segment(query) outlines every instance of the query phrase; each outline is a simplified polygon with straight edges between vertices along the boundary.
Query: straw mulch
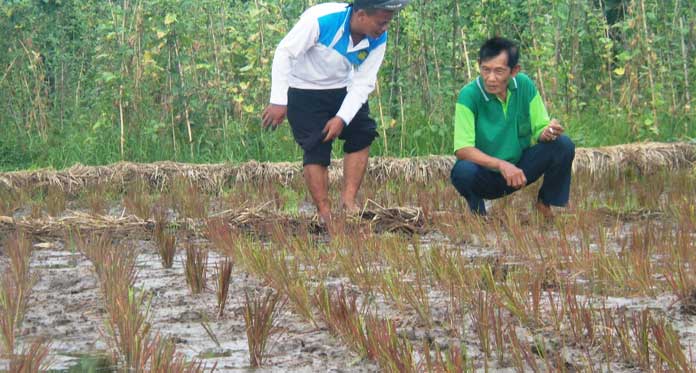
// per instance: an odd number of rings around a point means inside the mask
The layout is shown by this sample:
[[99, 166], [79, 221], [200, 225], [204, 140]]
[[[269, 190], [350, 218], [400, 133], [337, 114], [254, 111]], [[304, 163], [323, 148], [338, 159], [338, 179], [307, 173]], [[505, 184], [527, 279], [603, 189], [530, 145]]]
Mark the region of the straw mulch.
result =
[[[171, 162], [160, 162], [144, 164], [125, 162], [104, 166], [89, 166], [77, 165], [63, 171], [45, 170], [0, 173], [0, 185], [10, 189], [18, 189], [48, 186], [56, 186], [70, 193], [76, 192], [84, 187], [100, 183], [114, 184], [123, 186], [139, 178], [160, 189], [167, 188], [175, 177], [185, 177], [188, 181], [209, 192], [217, 192], [236, 183], [253, 182], [278, 182], [285, 185], [302, 176], [302, 167], [300, 163], [263, 163], [252, 161], [238, 165], [226, 164], [187, 164]], [[696, 143], [641, 143], [597, 148], [577, 148], [574, 171], [586, 171], [593, 174], [618, 173], [631, 170], [643, 173], [650, 173], [665, 169], [670, 170], [692, 167], [696, 160]], [[402, 159], [373, 157], [370, 161], [367, 176], [376, 180], [400, 178], [410, 181], [426, 182], [433, 179], [448, 178], [455, 158], [451, 156], [429, 156]], [[333, 182], [342, 176], [342, 160], [335, 160], [330, 169], [330, 177]]]
[[396, 207], [386, 208], [370, 200], [358, 216], [359, 217], [370, 222], [373, 226], [376, 232], [394, 232], [411, 234], [424, 232], [425, 220], [423, 212], [420, 208], [410, 207]]
[[[74, 211], [69, 211], [60, 218], [44, 217], [37, 219], [0, 216], [0, 234], [20, 230], [39, 240], [48, 240], [64, 238], [72, 231], [78, 231], [82, 233], [109, 233], [112, 237], [119, 238], [123, 237], [149, 239], [151, 236], [156, 223], [154, 219], [143, 219], [133, 215], [120, 216], [97, 215]], [[266, 205], [243, 208], [237, 210], [227, 210], [211, 215], [210, 219], [220, 219], [230, 226], [258, 235], [267, 235], [279, 227], [291, 233], [307, 232], [320, 233], [327, 231], [317, 220], [310, 217], [302, 217], [283, 215], [271, 209]], [[356, 218], [357, 223], [366, 223], [376, 232], [397, 232], [411, 234], [424, 232], [425, 219], [421, 210], [417, 208], [401, 207], [384, 208], [374, 203], [362, 211]], [[187, 219], [167, 222], [179, 227], [187, 234], [205, 238], [207, 219]]]

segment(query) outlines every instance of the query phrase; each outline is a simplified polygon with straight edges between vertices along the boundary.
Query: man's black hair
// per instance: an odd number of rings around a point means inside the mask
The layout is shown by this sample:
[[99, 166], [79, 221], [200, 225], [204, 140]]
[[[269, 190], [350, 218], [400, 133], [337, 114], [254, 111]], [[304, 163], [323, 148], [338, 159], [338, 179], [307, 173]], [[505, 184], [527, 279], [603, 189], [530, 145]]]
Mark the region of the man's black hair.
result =
[[393, 11], [397, 11], [401, 9], [407, 5], [411, 0], [354, 0], [353, 4], [353, 9], [356, 11], [361, 9], [369, 13], [375, 13], [379, 10]]
[[500, 37], [495, 37], [486, 41], [481, 47], [479, 53], [479, 61], [484, 62], [496, 57], [502, 52], [506, 52], [508, 57], [507, 64], [511, 69], [518, 65], [519, 59], [519, 48], [514, 42], [508, 39]]

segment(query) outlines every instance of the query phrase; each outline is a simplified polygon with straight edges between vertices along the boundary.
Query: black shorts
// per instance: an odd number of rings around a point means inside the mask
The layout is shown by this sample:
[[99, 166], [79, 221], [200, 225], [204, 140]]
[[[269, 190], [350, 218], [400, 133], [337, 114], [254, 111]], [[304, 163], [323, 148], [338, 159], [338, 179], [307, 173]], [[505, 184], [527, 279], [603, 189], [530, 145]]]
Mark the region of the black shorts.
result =
[[[336, 115], [342, 104], [347, 92], [345, 88], [325, 90], [313, 90], [289, 88], [288, 95], [287, 117], [296, 141], [304, 151], [303, 165], [314, 164], [329, 166], [332, 148], [332, 141], [324, 143], [322, 141], [325, 136], [322, 132], [327, 122]], [[339, 139], [345, 140], [343, 147], [344, 153], [351, 153], [359, 151], [369, 146], [378, 135], [376, 122], [369, 117], [369, 107], [366, 102], [357, 113], [348, 126], [344, 127]]]

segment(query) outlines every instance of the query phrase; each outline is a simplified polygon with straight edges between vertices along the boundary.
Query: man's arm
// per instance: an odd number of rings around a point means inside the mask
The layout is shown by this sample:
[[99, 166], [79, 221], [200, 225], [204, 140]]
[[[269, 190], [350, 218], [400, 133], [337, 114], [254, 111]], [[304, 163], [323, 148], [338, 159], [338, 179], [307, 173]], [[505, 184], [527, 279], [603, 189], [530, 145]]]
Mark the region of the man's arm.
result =
[[550, 119], [549, 115], [547, 111], [540, 95], [537, 91], [530, 103], [530, 116], [533, 134], [535, 139], [539, 142], [546, 142], [554, 140], [564, 132], [564, 128], [557, 119]]
[[518, 189], [525, 186], [527, 182], [526, 176], [522, 170], [511, 163], [501, 159], [487, 155], [475, 147], [466, 147], [460, 149], [455, 152], [457, 159], [469, 161], [486, 168], [498, 170], [504, 178], [508, 186]]
[[386, 43], [383, 44], [371, 51], [368, 56], [359, 67], [354, 70], [353, 76], [350, 84], [347, 89], [347, 94], [337, 114], [346, 124], [350, 123], [353, 118], [361, 107], [368, 99], [369, 94], [375, 89], [378, 72], [384, 58], [386, 47]]
[[262, 117], [262, 123], [265, 128], [270, 125], [277, 126], [283, 122], [287, 113], [287, 103], [288, 79], [292, 66], [293, 61], [308, 50], [316, 43], [319, 33], [319, 27], [318, 23], [314, 17], [303, 15], [297, 23], [281, 41], [275, 51], [272, 68], [272, 79], [270, 103], [263, 112]]
[[347, 89], [347, 93], [337, 114], [327, 122], [323, 130], [325, 134], [324, 142], [330, 141], [339, 136], [345, 126], [349, 124], [362, 106], [367, 100], [369, 95], [374, 89], [376, 84], [377, 74], [383, 60], [386, 48], [386, 43], [383, 44], [371, 51], [367, 58], [363, 62], [354, 72], [352, 80]]

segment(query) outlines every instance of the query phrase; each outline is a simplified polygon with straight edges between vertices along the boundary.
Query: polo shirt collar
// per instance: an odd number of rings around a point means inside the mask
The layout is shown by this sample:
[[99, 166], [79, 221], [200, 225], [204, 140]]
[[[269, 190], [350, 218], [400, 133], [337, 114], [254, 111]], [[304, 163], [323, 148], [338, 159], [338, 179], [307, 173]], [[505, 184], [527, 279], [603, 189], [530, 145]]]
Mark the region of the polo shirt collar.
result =
[[[496, 99], [496, 96], [494, 94], [490, 94], [485, 91], [484, 84], [481, 76], [477, 76], [476, 83], [480, 91], [486, 102], [488, 102], [493, 99]], [[516, 77], [512, 77], [509, 82], [508, 85], [508, 90], [512, 92], [512, 91], [516, 91], [518, 88], [518, 83], [516, 79]]]
[[[346, 15], [344, 19], [344, 24], [342, 29], [341, 34], [347, 34], [348, 40], [349, 41], [348, 46], [347, 52], [352, 52], [360, 50], [369, 48], [370, 44], [367, 35], [356, 45], [353, 44], [353, 42], [350, 30], [350, 22], [352, 17], [353, 9], [352, 5], [348, 5], [346, 9]], [[340, 38], [337, 34], [337, 39]]]

